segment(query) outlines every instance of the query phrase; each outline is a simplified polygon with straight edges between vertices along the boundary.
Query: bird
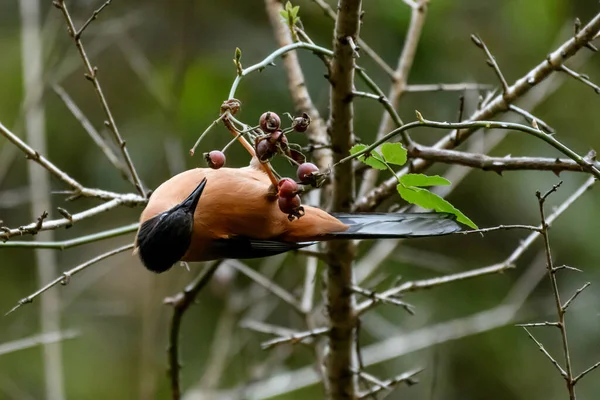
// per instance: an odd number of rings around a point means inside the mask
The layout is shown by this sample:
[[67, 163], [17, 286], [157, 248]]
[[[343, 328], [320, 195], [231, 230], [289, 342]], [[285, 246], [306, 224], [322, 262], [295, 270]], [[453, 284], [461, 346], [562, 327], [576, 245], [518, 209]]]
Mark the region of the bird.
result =
[[249, 259], [266, 257], [303, 248], [322, 241], [341, 239], [373, 239], [421, 237], [447, 235], [463, 229], [453, 214], [429, 212], [407, 213], [330, 213], [316, 207], [304, 205], [304, 216], [291, 220], [279, 209], [269, 176], [257, 164], [257, 159], [248, 166], [240, 168], [223, 167], [218, 169], [204, 168], [194, 168], [180, 173], [170, 178], [153, 191], [140, 217], [134, 245], [134, 251], [148, 270], [157, 273], [165, 272], [180, 261], [192, 262], [225, 259]]

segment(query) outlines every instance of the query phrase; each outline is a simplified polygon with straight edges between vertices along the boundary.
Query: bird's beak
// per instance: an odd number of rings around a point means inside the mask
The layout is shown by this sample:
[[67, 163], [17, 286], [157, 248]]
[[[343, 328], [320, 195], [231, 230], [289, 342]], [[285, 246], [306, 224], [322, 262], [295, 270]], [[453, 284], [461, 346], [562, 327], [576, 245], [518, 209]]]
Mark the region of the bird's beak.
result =
[[205, 187], [207, 181], [206, 176], [188, 197], [178, 205], [175, 209], [179, 209], [183, 208], [184, 209], [192, 214], [194, 214], [197, 205]]

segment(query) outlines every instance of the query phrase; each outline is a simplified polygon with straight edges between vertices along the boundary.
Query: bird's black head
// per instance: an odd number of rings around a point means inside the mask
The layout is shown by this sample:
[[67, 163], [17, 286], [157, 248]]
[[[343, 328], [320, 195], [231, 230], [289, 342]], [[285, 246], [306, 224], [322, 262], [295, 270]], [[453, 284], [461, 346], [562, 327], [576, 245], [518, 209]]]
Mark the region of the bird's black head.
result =
[[138, 231], [137, 242], [139, 255], [146, 268], [157, 273], [165, 272], [183, 257], [188, 249], [191, 242], [194, 222], [194, 213], [206, 183], [205, 177], [194, 190], [184, 201], [170, 209], [157, 215], [143, 223]]

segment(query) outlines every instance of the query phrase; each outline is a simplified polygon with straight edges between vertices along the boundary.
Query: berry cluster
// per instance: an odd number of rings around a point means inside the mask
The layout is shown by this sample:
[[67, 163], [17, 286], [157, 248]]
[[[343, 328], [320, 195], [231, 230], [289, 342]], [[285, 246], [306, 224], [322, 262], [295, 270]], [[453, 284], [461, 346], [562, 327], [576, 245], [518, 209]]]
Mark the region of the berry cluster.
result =
[[[279, 180], [276, 189], [279, 209], [286, 214], [291, 221], [304, 215], [304, 211], [299, 194], [302, 190], [299, 184], [319, 187], [323, 180], [323, 174], [319, 174], [319, 170], [315, 164], [306, 161], [306, 157], [298, 150], [291, 146], [299, 147], [295, 145], [290, 146], [286, 134], [293, 132], [306, 132], [311, 122], [310, 118], [306, 113], [294, 118], [290, 117], [292, 122], [290, 127], [286, 129], [281, 129], [281, 119], [277, 113], [267, 111], [260, 116], [259, 125], [245, 132], [254, 140], [254, 148], [257, 158], [261, 163], [266, 164], [265, 168], [272, 168], [267, 164], [276, 155], [282, 155], [298, 166], [297, 171], [298, 183], [290, 178], [283, 178]], [[226, 158], [224, 152], [228, 145], [222, 151], [214, 150], [203, 154], [209, 168], [218, 169], [225, 165]], [[244, 134], [240, 130], [239, 135]]]

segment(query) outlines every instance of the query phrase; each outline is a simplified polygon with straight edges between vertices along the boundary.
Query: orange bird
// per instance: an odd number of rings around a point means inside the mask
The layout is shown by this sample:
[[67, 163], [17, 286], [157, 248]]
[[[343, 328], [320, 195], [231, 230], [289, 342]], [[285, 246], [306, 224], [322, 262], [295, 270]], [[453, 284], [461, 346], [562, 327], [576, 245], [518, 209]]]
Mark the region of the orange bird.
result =
[[136, 250], [146, 268], [157, 273], [165, 272], [179, 261], [205, 261], [226, 258], [244, 259], [266, 257], [312, 245], [316, 242], [337, 239], [368, 239], [437, 236], [459, 231], [461, 227], [455, 220], [453, 215], [442, 213], [330, 213], [311, 206], [304, 206], [305, 214], [301, 218], [290, 221], [277, 205], [277, 197], [268, 192], [272, 182], [264, 171], [251, 165], [243, 168], [222, 168], [218, 169], [198, 168], [185, 171], [167, 180], [154, 191], [140, 217], [140, 226], [136, 238]]

